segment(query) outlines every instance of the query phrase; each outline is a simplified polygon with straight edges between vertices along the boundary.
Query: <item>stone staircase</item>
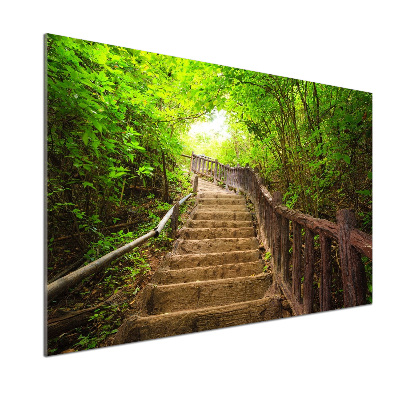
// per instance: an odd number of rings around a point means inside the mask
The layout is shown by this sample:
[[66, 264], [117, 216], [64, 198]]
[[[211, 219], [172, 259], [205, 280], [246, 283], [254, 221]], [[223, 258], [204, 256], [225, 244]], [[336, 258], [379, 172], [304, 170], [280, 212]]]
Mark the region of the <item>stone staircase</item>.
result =
[[280, 318], [283, 314], [280, 296], [268, 293], [272, 283], [272, 274], [264, 272], [260, 257], [258, 240], [256, 239], [251, 215], [246, 206], [244, 198], [199, 178], [197, 204], [186, 224], [180, 231], [172, 252], [154, 275], [151, 283], [145, 287], [136, 299], [134, 313], [126, 319], [119, 329], [113, 343], [118, 344], [177, 335]]

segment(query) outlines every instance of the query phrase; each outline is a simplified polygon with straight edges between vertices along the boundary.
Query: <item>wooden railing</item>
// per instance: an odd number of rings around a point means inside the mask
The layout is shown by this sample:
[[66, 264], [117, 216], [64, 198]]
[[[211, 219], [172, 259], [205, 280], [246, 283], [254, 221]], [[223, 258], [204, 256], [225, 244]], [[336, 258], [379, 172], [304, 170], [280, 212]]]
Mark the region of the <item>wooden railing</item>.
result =
[[159, 236], [159, 235], [164, 228], [167, 222], [171, 219], [171, 234], [174, 238], [177, 230], [179, 211], [179, 207], [193, 194], [190, 193], [179, 201], [168, 211], [155, 228], [146, 234], [127, 244], [110, 252], [98, 259], [52, 282], [47, 285], [47, 302], [52, 300], [70, 288], [74, 286], [90, 275], [103, 269], [125, 254], [144, 243], [150, 238]]
[[223, 165], [215, 159], [192, 153], [191, 160], [191, 172], [211, 178], [216, 182], [223, 182], [227, 187], [247, 194], [254, 206], [259, 228], [259, 235], [266, 249], [270, 250], [274, 279], [279, 285], [296, 315], [366, 304], [367, 288], [365, 268], [361, 259], [363, 255], [372, 260], [372, 237], [356, 228], [355, 213], [347, 209], [337, 211], [337, 223], [312, 217], [282, 205], [282, 195], [279, 191], [271, 194], [264, 185], [257, 172], [247, 167]]

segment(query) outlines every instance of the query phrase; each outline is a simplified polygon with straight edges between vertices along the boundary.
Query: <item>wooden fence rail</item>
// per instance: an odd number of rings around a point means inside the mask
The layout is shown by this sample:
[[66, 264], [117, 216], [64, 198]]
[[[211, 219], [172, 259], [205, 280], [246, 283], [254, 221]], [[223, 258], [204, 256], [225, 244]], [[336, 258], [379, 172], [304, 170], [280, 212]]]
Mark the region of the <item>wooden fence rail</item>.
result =
[[107, 267], [111, 262], [116, 260], [153, 237], [157, 237], [164, 228], [169, 219], [171, 219], [172, 236], [175, 235], [177, 228], [179, 213], [179, 206], [183, 204], [193, 194], [191, 193], [183, 198], [172, 207], [170, 209], [155, 228], [146, 234], [127, 244], [110, 252], [98, 259], [52, 282], [47, 285], [47, 301], [51, 301], [62, 293], [71, 288], [80, 282], [86, 277]]
[[274, 276], [296, 315], [329, 310], [333, 308], [333, 277], [335, 273], [339, 281], [335, 280], [335, 293], [343, 293], [342, 306], [349, 307], [366, 304], [367, 288], [365, 269], [360, 256], [365, 256], [372, 261], [372, 236], [356, 229], [355, 216], [353, 210], [338, 210], [336, 223], [312, 217], [282, 205], [282, 194], [278, 192], [270, 194], [257, 172], [247, 167], [223, 165], [216, 160], [202, 155], [191, 153], [191, 169], [194, 173], [211, 178], [216, 182], [222, 182], [229, 188], [246, 193], [254, 205], [260, 231], [259, 235], [266, 249], [270, 249]]

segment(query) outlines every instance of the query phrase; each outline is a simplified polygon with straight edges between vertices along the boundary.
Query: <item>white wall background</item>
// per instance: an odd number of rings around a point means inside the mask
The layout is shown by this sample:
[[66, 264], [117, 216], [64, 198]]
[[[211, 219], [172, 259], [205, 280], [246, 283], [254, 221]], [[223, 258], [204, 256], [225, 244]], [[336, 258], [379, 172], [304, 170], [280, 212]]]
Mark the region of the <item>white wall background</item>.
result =
[[[398, 214], [390, 215], [398, 206], [399, 88], [399, 36], [398, 19], [394, 1], [232, 1], [82, 1], [17, 1], [4, 3], [2, 7], [1, 45], [1, 219], [2, 268], [1, 279], [1, 344], [0, 361], [3, 368], [0, 392], [5, 399], [108, 399], [112, 398], [213, 399], [295, 398], [300, 399], [393, 399], [399, 395], [398, 379], [399, 339], [397, 293], [399, 279], [398, 242]], [[43, 35], [47, 32], [113, 44], [373, 92], [374, 96], [374, 305], [366, 307], [183, 336], [47, 358], [43, 357], [43, 107]]]

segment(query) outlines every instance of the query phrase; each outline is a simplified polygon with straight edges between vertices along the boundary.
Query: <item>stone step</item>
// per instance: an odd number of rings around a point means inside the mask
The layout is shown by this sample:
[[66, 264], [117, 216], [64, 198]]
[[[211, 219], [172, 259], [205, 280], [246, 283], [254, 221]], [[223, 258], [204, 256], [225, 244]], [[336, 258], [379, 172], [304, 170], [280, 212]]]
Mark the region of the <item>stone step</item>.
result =
[[254, 262], [259, 261], [259, 252], [258, 249], [256, 250], [236, 251], [222, 252], [203, 254], [196, 254], [172, 255], [169, 260], [169, 265], [170, 269], [180, 269], [202, 267], [212, 266], [226, 264]]
[[189, 220], [185, 225], [186, 227], [191, 228], [239, 228], [252, 227], [253, 225], [251, 220], [234, 221], [226, 220]]
[[234, 238], [214, 239], [192, 240], [186, 240], [178, 239], [175, 244], [174, 249], [174, 254], [213, 253], [220, 252], [237, 251], [254, 250], [258, 249], [259, 245], [257, 238], [254, 237], [250, 238]]
[[280, 318], [283, 314], [280, 296], [273, 296], [269, 290], [272, 284], [272, 273], [263, 272], [263, 263], [260, 259], [259, 243], [255, 235], [251, 213], [247, 209], [244, 197], [230, 192], [200, 178], [199, 183], [196, 208], [191, 218], [179, 232], [179, 238], [174, 244], [173, 252], [168, 255], [163, 266], [155, 272], [150, 283], [138, 295], [133, 304], [132, 316], [127, 318], [117, 332], [114, 342], [116, 344], [176, 335]]
[[178, 269], [172, 269], [160, 270], [155, 273], [152, 280], [156, 284], [160, 284], [164, 285], [169, 284], [211, 280], [248, 276], [260, 274], [263, 270], [263, 265], [260, 259], [259, 261], [245, 263], [227, 264], [213, 266]]
[[137, 315], [127, 318], [119, 329], [114, 340], [113, 344], [120, 344], [165, 337], [240, 325], [276, 319], [282, 317], [282, 310], [280, 298], [276, 296], [244, 302], [239, 302], [228, 305], [193, 310], [183, 311], [167, 314], [141, 317]]
[[226, 305], [234, 303], [259, 299], [263, 297], [270, 286], [272, 282], [272, 274], [262, 273], [254, 276], [222, 279], [165, 285], [158, 285], [150, 284], [146, 286], [142, 294], [140, 310], [148, 315], [154, 315], [191, 309], [196, 309], [208, 307]]
[[179, 237], [182, 239], [197, 240], [204, 239], [227, 238], [246, 238], [255, 236], [254, 227], [242, 227], [240, 228], [184, 228], [179, 231]]
[[236, 196], [233, 198], [218, 198], [206, 197], [202, 197], [198, 199], [198, 203], [202, 205], [232, 205], [245, 205], [246, 203], [244, 198], [242, 197]]
[[234, 199], [243, 198], [243, 197], [236, 194], [234, 194], [230, 192], [225, 193], [221, 192], [212, 192], [206, 191], [208, 192], [199, 192], [197, 196], [199, 199], [202, 198], [209, 198], [228, 199]]
[[201, 212], [211, 212], [216, 211], [220, 212], [224, 211], [241, 212], [249, 212], [246, 206], [247, 205], [241, 204], [237, 205], [237, 204], [216, 205], [203, 204], [199, 204], [196, 209], [196, 213]]
[[251, 215], [248, 211], [244, 212], [236, 211], [220, 211], [214, 210], [216, 211], [197, 211], [193, 216], [193, 220], [234, 220], [232, 221], [241, 220], [252, 220]]

